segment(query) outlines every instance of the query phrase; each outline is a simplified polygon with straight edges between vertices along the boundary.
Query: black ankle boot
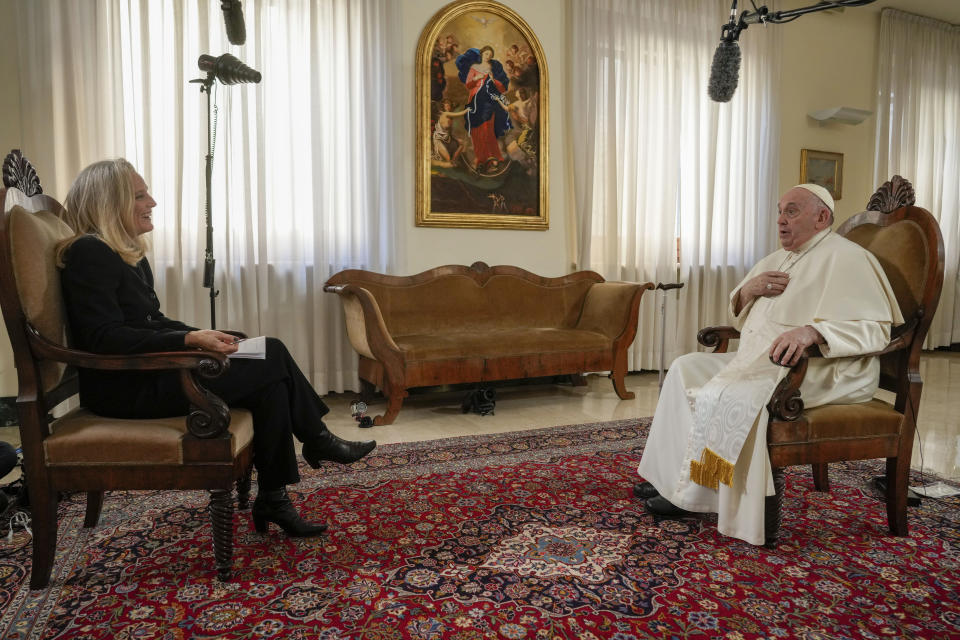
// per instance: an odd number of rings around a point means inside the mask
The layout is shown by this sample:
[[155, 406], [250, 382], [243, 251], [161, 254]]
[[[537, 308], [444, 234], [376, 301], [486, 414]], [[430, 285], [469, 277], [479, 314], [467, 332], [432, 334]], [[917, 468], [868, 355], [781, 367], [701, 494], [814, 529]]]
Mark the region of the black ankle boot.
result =
[[284, 488], [272, 490], [259, 490], [252, 508], [252, 517], [255, 528], [258, 533], [266, 533], [268, 529], [267, 523], [271, 522], [281, 527], [289, 537], [307, 537], [319, 535], [327, 529], [327, 525], [308, 522], [303, 520], [298, 514]]
[[350, 464], [364, 457], [376, 447], [376, 442], [372, 440], [366, 441], [346, 441], [333, 434], [326, 429], [319, 437], [303, 444], [302, 455], [309, 465], [314, 469], [318, 468], [321, 460], [328, 460], [344, 464]]

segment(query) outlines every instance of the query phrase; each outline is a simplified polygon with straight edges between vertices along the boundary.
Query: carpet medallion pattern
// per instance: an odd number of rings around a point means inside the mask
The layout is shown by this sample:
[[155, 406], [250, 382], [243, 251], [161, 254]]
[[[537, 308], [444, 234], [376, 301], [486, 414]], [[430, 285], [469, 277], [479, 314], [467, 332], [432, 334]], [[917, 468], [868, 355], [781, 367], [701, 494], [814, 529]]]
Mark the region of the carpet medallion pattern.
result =
[[881, 461], [830, 465], [831, 493], [814, 492], [808, 468], [789, 469], [782, 543], [772, 551], [718, 535], [712, 516], [656, 520], [630, 495], [650, 421], [623, 420], [524, 432], [384, 446], [350, 468], [332, 464], [303, 471], [304, 479], [292, 493], [302, 513], [331, 523], [328, 535], [314, 539], [288, 539], [274, 528], [267, 536], [254, 533], [248, 512], [236, 516], [234, 581], [220, 584], [215, 578], [204, 492], [116, 492], [108, 494], [99, 526], [83, 530], [83, 497], [71, 496], [60, 507], [60, 540], [51, 588], [29, 591], [29, 539], [19, 532], [0, 552], [0, 639], [67, 638], [167, 639], [246, 638], [474, 640], [500, 638], [516, 640], [682, 638], [803, 638], [807, 640], [857, 638], [960, 638], [960, 498], [927, 501], [910, 511], [911, 537], [888, 536], [885, 509], [868, 482], [881, 471]]

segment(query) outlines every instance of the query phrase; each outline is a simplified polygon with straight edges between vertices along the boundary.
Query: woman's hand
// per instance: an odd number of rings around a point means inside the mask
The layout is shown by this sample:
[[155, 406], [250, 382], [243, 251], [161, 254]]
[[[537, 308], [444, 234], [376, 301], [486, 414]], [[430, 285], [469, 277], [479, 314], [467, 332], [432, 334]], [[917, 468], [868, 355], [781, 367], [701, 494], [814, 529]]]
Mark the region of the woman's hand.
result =
[[186, 346], [219, 353], [230, 354], [236, 352], [238, 348], [237, 344], [239, 341], [235, 336], [214, 330], [198, 330], [189, 332], [185, 335], [184, 342]]

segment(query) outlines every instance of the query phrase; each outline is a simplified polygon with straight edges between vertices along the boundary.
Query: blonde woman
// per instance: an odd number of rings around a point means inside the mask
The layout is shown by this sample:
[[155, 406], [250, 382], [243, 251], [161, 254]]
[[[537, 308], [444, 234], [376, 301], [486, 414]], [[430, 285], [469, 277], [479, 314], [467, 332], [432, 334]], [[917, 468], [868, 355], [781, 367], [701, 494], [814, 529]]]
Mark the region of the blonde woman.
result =
[[[227, 354], [238, 350], [233, 336], [216, 330], [197, 329], [163, 315], [153, 285], [153, 275], [145, 253], [144, 234], [153, 230], [152, 211], [156, 205], [143, 179], [128, 161], [119, 159], [94, 163], [81, 172], [68, 193], [65, 206], [74, 235], [57, 247], [65, 303], [75, 348], [97, 353], [116, 354], [167, 351], [196, 348]], [[236, 359], [224, 374], [203, 384], [231, 406], [250, 409], [254, 424], [254, 465], [257, 471], [258, 493], [251, 513], [257, 531], [266, 532], [269, 521], [278, 525], [291, 537], [313, 536], [322, 533], [327, 525], [302, 521], [286, 492], [285, 486], [300, 481], [293, 437], [303, 442], [303, 457], [315, 469], [323, 459], [349, 464], [371, 452], [376, 442], [347, 442], [329, 432], [321, 419], [329, 410], [310, 385], [280, 340], [268, 337], [266, 360]], [[181, 389], [178, 372], [121, 372], [79, 369], [80, 403], [99, 414], [115, 417], [148, 418], [188, 414], [188, 402]]]

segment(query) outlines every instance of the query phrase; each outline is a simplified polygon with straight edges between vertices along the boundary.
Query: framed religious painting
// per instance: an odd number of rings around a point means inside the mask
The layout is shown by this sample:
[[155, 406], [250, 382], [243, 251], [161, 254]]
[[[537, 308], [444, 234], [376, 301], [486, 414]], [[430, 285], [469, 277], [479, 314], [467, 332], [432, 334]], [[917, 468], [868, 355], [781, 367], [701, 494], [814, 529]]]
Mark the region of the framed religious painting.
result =
[[840, 153], [801, 149], [801, 166], [800, 183], [812, 183], [826, 188], [835, 200], [840, 200], [842, 193], [843, 161], [843, 154]]
[[548, 199], [548, 73], [541, 46], [526, 22], [514, 11], [499, 3], [486, 0], [464, 0], [447, 5], [434, 16], [420, 36], [416, 57], [417, 95], [416, 156], [417, 160], [416, 219], [417, 226], [470, 228], [546, 230], [549, 226]]

